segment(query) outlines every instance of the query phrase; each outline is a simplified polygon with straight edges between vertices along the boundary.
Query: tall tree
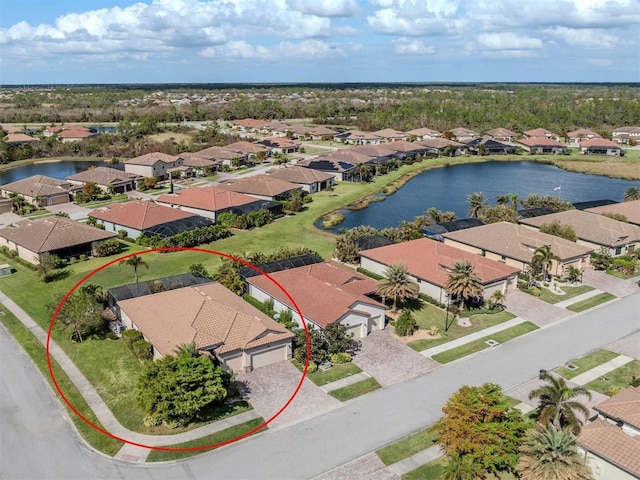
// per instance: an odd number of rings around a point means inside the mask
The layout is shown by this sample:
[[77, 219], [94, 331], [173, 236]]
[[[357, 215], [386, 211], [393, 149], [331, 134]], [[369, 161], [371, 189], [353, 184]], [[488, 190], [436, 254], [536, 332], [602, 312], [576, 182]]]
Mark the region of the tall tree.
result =
[[128, 265], [132, 266], [134, 270], [135, 282], [138, 283], [138, 269], [141, 265], [148, 269], [149, 268], [148, 264], [139, 256], [136, 255], [120, 261], [118, 265]]
[[[57, 324], [61, 326], [63, 330], [72, 330], [70, 340], [81, 342], [91, 335], [98, 335], [103, 333], [104, 325], [101, 315], [103, 308], [97, 299], [97, 290], [93, 290], [90, 284], [79, 289], [69, 297], [58, 313]], [[59, 302], [51, 306], [54, 312]]]
[[640, 200], [640, 187], [634, 186], [629, 186], [625, 191], [623, 199], [625, 202], [628, 201]]
[[471, 263], [466, 260], [456, 262], [449, 272], [448, 279], [445, 285], [445, 290], [460, 299], [460, 306], [462, 307], [472, 299], [476, 298], [480, 298], [484, 290], [481, 280]]
[[547, 276], [553, 265], [553, 260], [560, 261], [559, 257], [554, 254], [551, 249], [551, 245], [545, 245], [535, 249], [532, 259], [532, 264], [536, 264], [541, 266], [543, 274], [544, 279], [546, 280]]
[[587, 419], [589, 411], [585, 405], [575, 399], [578, 397], [583, 396], [591, 400], [591, 394], [589, 390], [581, 386], [569, 387], [564, 378], [552, 375], [547, 372], [543, 372], [539, 377], [548, 383], [532, 391], [528, 394], [530, 399], [539, 398], [538, 415], [538, 422], [545, 424], [551, 423], [558, 429], [565, 427], [569, 428], [576, 436], [580, 431], [582, 422], [577, 415], [578, 412], [582, 413]]
[[593, 480], [593, 475], [591, 469], [585, 462], [584, 458], [577, 452], [577, 441], [566, 429], [557, 430], [554, 426], [548, 425], [538, 429], [533, 429], [529, 431], [521, 448], [517, 468], [521, 480]]
[[381, 296], [393, 298], [393, 303], [392, 312], [397, 312], [397, 301], [416, 297], [419, 291], [419, 285], [411, 281], [408, 276], [407, 267], [401, 264], [390, 264], [385, 270], [384, 277], [378, 283], [376, 293]]
[[474, 192], [469, 194], [467, 198], [467, 202], [470, 206], [467, 214], [469, 217], [478, 218], [482, 214], [484, 210], [487, 206], [487, 200], [482, 192]]

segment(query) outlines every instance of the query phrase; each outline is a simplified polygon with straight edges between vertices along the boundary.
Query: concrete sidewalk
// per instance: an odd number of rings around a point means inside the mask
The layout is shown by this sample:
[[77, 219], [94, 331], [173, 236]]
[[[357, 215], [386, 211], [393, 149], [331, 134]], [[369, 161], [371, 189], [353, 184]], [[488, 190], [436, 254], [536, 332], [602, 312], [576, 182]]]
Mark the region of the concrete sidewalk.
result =
[[372, 377], [365, 372], [361, 372], [354, 375], [351, 375], [341, 379], [328, 383], [319, 387], [327, 393], [362, 381]]
[[528, 321], [520, 317], [517, 317], [510, 320], [477, 332], [465, 336], [442, 344], [420, 352], [423, 355], [429, 357], [471, 342], [491, 335], [517, 325]]
[[434, 445], [394, 464], [388, 466], [388, 468], [399, 476], [401, 476], [423, 465], [443, 456], [444, 454], [438, 445]]
[[606, 375], [608, 373], [634, 360], [634, 359], [624, 355], [620, 355], [611, 360], [572, 378], [570, 381], [579, 385], [582, 386], [596, 379]]
[[603, 293], [601, 290], [595, 289], [565, 300], [559, 302], [555, 304], [557, 307], [564, 308], [581, 301]]

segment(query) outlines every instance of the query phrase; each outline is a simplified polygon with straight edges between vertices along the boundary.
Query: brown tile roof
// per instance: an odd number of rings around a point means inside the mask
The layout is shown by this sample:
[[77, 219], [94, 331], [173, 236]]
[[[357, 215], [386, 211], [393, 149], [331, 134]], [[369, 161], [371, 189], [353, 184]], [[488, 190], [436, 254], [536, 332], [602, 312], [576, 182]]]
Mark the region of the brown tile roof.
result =
[[553, 253], [563, 261], [588, 255], [594, 250], [592, 249], [552, 235], [546, 234], [522, 225], [517, 225], [506, 222], [500, 222], [443, 234], [444, 238], [453, 240], [527, 263], [532, 259], [535, 249], [549, 244]]
[[598, 419], [593, 422], [589, 423], [583, 427], [578, 438], [579, 443], [587, 450], [637, 477], [640, 477], [640, 435], [633, 437], [623, 432], [621, 428], [614, 425], [605, 420]]
[[266, 173], [270, 176], [277, 179], [296, 184], [307, 185], [318, 182], [322, 182], [333, 178], [333, 175], [316, 170], [295, 166], [289, 166], [287, 167], [268, 170]]
[[523, 134], [529, 137], [560, 137], [557, 134], [546, 129], [542, 128], [536, 128], [538, 129], [527, 130], [529, 131], [524, 131]]
[[1, 186], [0, 189], [22, 195], [35, 197], [39, 196], [41, 197], [64, 194], [68, 194], [71, 187], [69, 183], [53, 178], [40, 175], [35, 175]]
[[216, 353], [222, 354], [249, 349], [291, 339], [295, 335], [218, 283], [210, 283], [197, 286], [186, 287], [118, 302], [120, 307], [142, 332], [161, 355], [174, 354], [178, 345], [195, 341], [197, 349], [207, 349], [215, 348]]
[[531, 137], [518, 140], [518, 143], [520, 143], [530, 147], [542, 146], [555, 147], [561, 147], [566, 148], [566, 145], [563, 144], [545, 136], [540, 136], [538, 137]]
[[547, 224], [556, 221], [563, 225], [568, 225], [573, 228], [578, 238], [589, 242], [611, 247], [626, 245], [632, 243], [640, 242], [640, 227], [606, 217], [593, 213], [586, 212], [581, 210], [571, 210], [530, 218], [520, 219], [520, 223], [538, 228], [543, 224]]
[[569, 132], [565, 135], [569, 138], [577, 138], [581, 136], [584, 137], [598, 138], [602, 138], [600, 135], [590, 130], [582, 128], [581, 128], [571, 132]]
[[377, 155], [375, 156], [368, 154], [370, 153], [359, 152], [351, 148], [343, 148], [330, 153], [331, 154], [326, 155], [333, 160], [340, 162], [346, 162], [353, 165], [356, 165], [373, 161]]
[[[348, 149], [348, 151], [358, 154], [363, 154], [374, 158], [385, 157], [390, 157], [395, 155], [397, 151], [390, 147], [388, 143], [378, 145], [357, 145], [353, 147]], [[346, 149], [342, 149], [335, 152], [337, 154], [341, 152], [345, 152]], [[395, 143], [394, 141], [389, 143]]]
[[256, 202], [256, 198], [219, 188], [208, 186], [210, 187], [194, 187], [181, 189], [172, 194], [162, 194], [157, 198], [157, 202], [194, 208], [214, 212], [244, 205]]
[[456, 137], [466, 137], [468, 136], [473, 137], [478, 136], [477, 132], [474, 131], [463, 127], [458, 127], [448, 131]]
[[621, 421], [640, 430], [640, 387], [629, 387], [597, 405], [593, 409], [607, 417], [617, 421]]
[[458, 261], [466, 260], [472, 263], [483, 284], [490, 284], [517, 274], [521, 270], [479, 255], [464, 251], [449, 245], [426, 238], [414, 240], [367, 250], [361, 251], [360, 255], [386, 265], [397, 263], [405, 265], [411, 275], [442, 287], [446, 284], [449, 276], [449, 270]]
[[636, 200], [634, 201], [629, 201], [587, 209], [584, 211], [600, 214], [611, 213], [621, 214], [628, 218], [629, 223], [640, 225], [640, 200]]
[[614, 135], [621, 133], [628, 133], [626, 134], [633, 133], [640, 134], [640, 127], [636, 126], [622, 126], [624, 127], [619, 127], [614, 129], [613, 132]]
[[442, 136], [442, 133], [425, 127], [421, 127], [423, 128], [419, 128], [411, 130], [407, 132], [406, 133], [411, 136], [412, 135], [420, 137], [425, 136], [430, 136], [434, 137], [437, 136]]
[[204, 156], [197, 153], [190, 152], [189, 152], [179, 154], [183, 159], [183, 165], [191, 167], [212, 167], [216, 166], [219, 162], [214, 161]]
[[201, 156], [209, 159], [222, 160], [230, 160], [236, 158], [240, 158], [246, 156], [246, 154], [236, 150], [232, 150], [225, 147], [214, 146], [197, 152], [196, 153]]
[[197, 215], [189, 212], [151, 202], [139, 200], [122, 203], [113, 203], [92, 211], [88, 215], [97, 219], [140, 230], [142, 230], [173, 221], [193, 217]]
[[265, 152], [269, 150], [266, 146], [255, 143], [244, 141], [238, 141], [231, 144], [225, 146], [222, 148], [229, 150], [240, 153], [243, 155], [256, 154], [261, 152]]
[[408, 133], [403, 132], [390, 128], [384, 128], [386, 129], [379, 130], [371, 133], [374, 135], [384, 138], [395, 138], [402, 139], [410, 135], [406, 134]]
[[[384, 307], [380, 303], [364, 295], [374, 292], [376, 288], [376, 282], [372, 279], [337, 264], [324, 262], [312, 265], [294, 268], [269, 274], [276, 281], [287, 291], [297, 305], [304, 316], [320, 326], [325, 327], [337, 321], [347, 313], [352, 310], [356, 303], [360, 302], [379, 307]], [[253, 276], [246, 281], [295, 310], [294, 306], [290, 300], [275, 283], [265, 276]]]
[[506, 136], [515, 137], [518, 135], [517, 133], [512, 131], [505, 128], [497, 128], [493, 129], [487, 130], [484, 133], [493, 137], [499, 136], [500, 137]]
[[17, 133], [19, 133], [23, 131], [22, 127], [13, 126], [15, 125], [2, 124], [0, 127], [2, 130], [8, 134]]
[[30, 136], [23, 133], [9, 133], [3, 138], [4, 142], [9, 144], [16, 143], [30, 143], [39, 142], [39, 139]]
[[255, 145], [262, 146], [266, 149], [279, 148], [290, 148], [295, 147], [300, 145], [300, 142], [289, 140], [284, 138], [276, 137], [267, 137], [269, 138], [264, 138], [255, 142]]
[[425, 146], [419, 143], [415, 142], [411, 142], [403, 140], [400, 140], [392, 142], [383, 145], [388, 149], [398, 152], [404, 152], [406, 153], [422, 151], [426, 150]]
[[243, 194], [275, 197], [300, 188], [299, 185], [275, 178], [270, 175], [256, 175], [254, 176], [237, 178], [226, 181], [219, 184], [219, 188]]
[[321, 126], [310, 126], [308, 131], [314, 135], [334, 135], [338, 133], [338, 131], [327, 127]]
[[108, 167], [97, 167], [66, 177], [66, 179], [85, 183], [88, 182], [92, 182], [101, 185], [108, 185], [137, 180], [144, 178], [140, 175]]
[[50, 127], [44, 130], [44, 133], [51, 134], [57, 134], [60, 136], [64, 132], [72, 132], [77, 134], [86, 133], [90, 134], [90, 130], [86, 127], [74, 124], [64, 124], [66, 125], [61, 125]]
[[468, 148], [465, 144], [444, 138], [437, 138], [433, 139], [427, 139], [416, 142], [420, 144], [427, 147], [436, 149], [440, 150], [445, 148], [449, 146], [456, 148], [461, 147]]
[[58, 133], [58, 137], [63, 139], [68, 138], [66, 139], [75, 138], [88, 138], [94, 134], [88, 130], [74, 129], [70, 129], [68, 130], [64, 130]]
[[12, 226], [0, 229], [0, 236], [37, 254], [47, 252], [115, 237], [115, 233], [109, 232], [78, 222], [61, 217], [49, 217], [44, 219], [34, 220], [23, 220]]
[[599, 138], [592, 138], [594, 139], [584, 140], [580, 142], [580, 147], [603, 147], [617, 149], [621, 148], [619, 144], [614, 142], [607, 139]]
[[160, 161], [164, 163], [171, 163], [177, 160], [178, 156], [173, 156], [163, 153], [157, 152], [154, 152], [140, 156], [135, 157], [125, 161], [125, 162], [130, 164], [151, 166]]
[[233, 124], [247, 128], [262, 128], [271, 125], [271, 123], [263, 120], [259, 120], [251, 118], [247, 118], [245, 119], [237, 120], [233, 121]]
[[381, 138], [371, 133], [355, 130], [350, 130], [337, 134], [341, 137], [350, 139], [367, 140], [376, 140]]

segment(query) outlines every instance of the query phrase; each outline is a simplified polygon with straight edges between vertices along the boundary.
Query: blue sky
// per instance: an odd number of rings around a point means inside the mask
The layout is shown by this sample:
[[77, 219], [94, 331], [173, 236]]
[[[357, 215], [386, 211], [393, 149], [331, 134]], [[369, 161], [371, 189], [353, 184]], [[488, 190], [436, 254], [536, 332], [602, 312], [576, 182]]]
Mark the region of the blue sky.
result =
[[356, 0], [0, 0], [0, 84], [203, 82], [640, 82], [640, 0]]

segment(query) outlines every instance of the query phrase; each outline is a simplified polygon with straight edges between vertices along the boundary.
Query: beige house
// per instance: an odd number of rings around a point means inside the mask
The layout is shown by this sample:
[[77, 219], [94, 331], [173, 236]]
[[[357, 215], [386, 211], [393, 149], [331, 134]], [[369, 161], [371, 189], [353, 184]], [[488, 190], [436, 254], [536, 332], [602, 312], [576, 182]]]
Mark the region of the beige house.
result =
[[43, 207], [67, 203], [71, 201], [71, 191], [72, 185], [68, 182], [41, 175], [35, 175], [7, 184], [0, 186], [0, 195], [10, 198], [12, 194], [17, 194], [24, 198], [27, 203], [36, 204]]
[[407, 133], [403, 132], [390, 128], [386, 128], [384, 129], [372, 132], [371, 133], [376, 136], [380, 137], [382, 142], [390, 142], [402, 140], [406, 140], [411, 136]]
[[347, 331], [356, 339], [365, 337], [374, 330], [382, 330], [385, 325], [385, 305], [367, 296], [375, 291], [377, 285], [375, 281], [341, 265], [325, 262], [285, 270], [268, 274], [289, 293], [291, 299], [272, 281], [264, 275], [248, 277], [248, 294], [261, 301], [273, 299], [275, 311], [291, 310], [295, 322], [302, 326], [296, 306], [298, 306], [308, 326], [322, 329], [333, 323], [339, 323], [347, 326]]
[[571, 132], [566, 133], [567, 143], [572, 146], [578, 146], [584, 141], [594, 139], [598, 139], [602, 138], [600, 135], [588, 129], [581, 128]]
[[382, 139], [374, 134], [368, 132], [364, 132], [356, 130], [350, 130], [334, 135], [333, 141], [340, 143], [350, 144], [355, 145], [365, 145], [369, 144], [374, 145], [380, 144]]
[[624, 127], [619, 127], [613, 130], [612, 137], [613, 141], [619, 144], [637, 144], [640, 140], [640, 126], [626, 126]]
[[517, 133], [512, 131], [505, 128], [494, 128], [496, 129], [485, 130], [484, 134], [494, 140], [503, 142], [504, 141], [508, 142], [512, 142], [518, 137]]
[[531, 263], [535, 250], [548, 245], [553, 253], [559, 260], [553, 260], [550, 274], [559, 275], [570, 265], [583, 270], [590, 265], [590, 255], [594, 249], [551, 235], [542, 233], [527, 226], [514, 224], [507, 222], [499, 222], [443, 234], [444, 243], [506, 264], [517, 268], [522, 271]]
[[561, 136], [555, 133], [543, 128], [538, 128], [530, 130], [523, 132], [523, 135], [528, 138], [537, 138], [544, 137], [557, 142], [561, 142]]
[[155, 178], [159, 180], [165, 180], [169, 179], [169, 170], [183, 165], [183, 159], [179, 156], [173, 156], [158, 152], [154, 152], [130, 159], [124, 162], [126, 172], [142, 176], [143, 177]]
[[545, 136], [541, 137], [533, 137], [520, 139], [518, 142], [523, 148], [532, 154], [552, 154], [556, 155], [560, 154], [564, 154], [568, 151], [566, 145]]
[[419, 141], [420, 140], [432, 139], [437, 138], [442, 136], [442, 133], [425, 127], [414, 129], [406, 132], [409, 138], [414, 138]]
[[309, 193], [315, 193], [324, 190], [333, 186], [335, 182], [334, 176], [330, 174], [307, 168], [295, 166], [289, 166], [284, 168], [278, 168], [266, 171], [266, 174], [274, 178], [293, 184], [299, 185], [304, 192]]
[[640, 226], [633, 225], [593, 213], [580, 210], [571, 210], [520, 220], [521, 224], [538, 229], [544, 224], [549, 224], [553, 222], [557, 222], [562, 225], [570, 226], [575, 231], [578, 243], [596, 251], [605, 248], [611, 256], [616, 256], [633, 253], [640, 244]]
[[66, 180], [74, 186], [73, 190], [81, 191], [85, 183], [95, 183], [103, 192], [108, 193], [111, 188], [117, 193], [125, 193], [136, 189], [138, 181], [142, 181], [144, 177], [140, 175], [108, 167], [97, 167], [66, 177]]
[[292, 355], [292, 339], [294, 334], [218, 283], [208, 283], [195, 286], [190, 286], [139, 297], [118, 302], [122, 322], [126, 328], [139, 330], [153, 346], [154, 359], [174, 354], [179, 345], [195, 342], [197, 349], [217, 358], [225, 369], [237, 372], [243, 372], [290, 359]]
[[483, 296], [488, 299], [496, 290], [504, 293], [517, 288], [517, 276], [520, 269], [442, 243], [428, 238], [423, 238], [362, 251], [360, 253], [360, 267], [380, 275], [384, 275], [386, 268], [392, 264], [398, 263], [406, 266], [411, 280], [418, 283], [421, 292], [437, 300], [442, 303], [446, 302], [447, 294], [444, 288], [448, 280], [450, 271], [458, 261], [469, 261], [480, 278], [484, 288]]
[[596, 155], [619, 156], [621, 155], [621, 146], [617, 143], [606, 139], [598, 138], [592, 138], [594, 139], [584, 140], [579, 143], [580, 147], [580, 153], [588, 155]]
[[622, 215], [627, 218], [627, 222], [636, 225], [640, 226], [640, 200], [635, 200], [633, 201], [629, 201], [586, 209], [585, 211], [602, 215], [609, 214], [617, 214]]
[[289, 197], [292, 191], [301, 189], [300, 185], [281, 180], [271, 175], [257, 175], [248, 177], [239, 177], [222, 182], [217, 186], [221, 189], [255, 197], [264, 200], [269, 200], [276, 201], [283, 200]]

